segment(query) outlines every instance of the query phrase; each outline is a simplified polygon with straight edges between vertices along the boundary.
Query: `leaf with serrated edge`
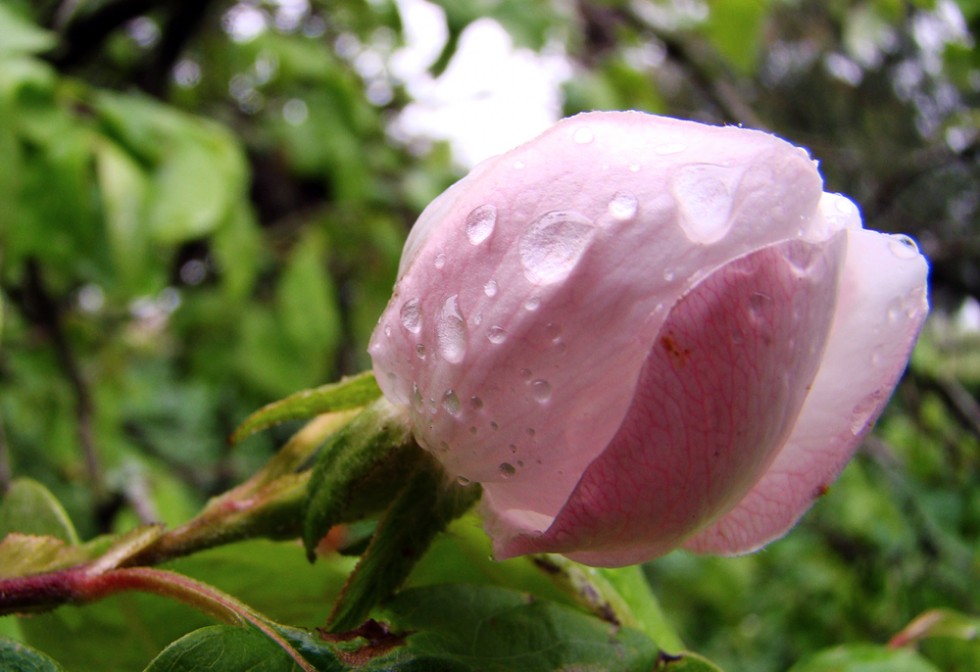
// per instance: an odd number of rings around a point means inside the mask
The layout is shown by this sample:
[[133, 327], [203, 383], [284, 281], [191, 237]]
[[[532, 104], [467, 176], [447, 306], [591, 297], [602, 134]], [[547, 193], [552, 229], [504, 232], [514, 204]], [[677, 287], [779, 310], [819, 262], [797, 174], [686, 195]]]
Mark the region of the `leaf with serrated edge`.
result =
[[381, 393], [371, 371], [345, 378], [336, 383], [298, 392], [278, 401], [271, 403], [248, 416], [230, 437], [229, 441], [233, 444], [238, 443], [252, 434], [285, 421], [310, 418], [320, 414], [362, 407], [378, 398]]

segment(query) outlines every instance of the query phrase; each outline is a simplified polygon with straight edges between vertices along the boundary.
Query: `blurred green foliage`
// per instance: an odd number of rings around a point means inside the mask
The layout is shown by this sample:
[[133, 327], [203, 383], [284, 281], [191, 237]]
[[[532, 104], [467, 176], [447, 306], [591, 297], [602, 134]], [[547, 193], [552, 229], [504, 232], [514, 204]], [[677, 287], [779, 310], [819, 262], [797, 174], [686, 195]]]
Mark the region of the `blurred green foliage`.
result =
[[[0, 0], [0, 486], [14, 475], [36, 479], [56, 495], [83, 539], [148, 520], [185, 521], [208, 497], [245, 478], [268, 456], [289, 428], [230, 449], [223, 438], [251, 411], [272, 399], [369, 367], [364, 347], [391, 290], [405, 233], [421, 208], [462, 172], [445, 143], [402, 137], [391, 126], [414, 100], [410, 84], [396, 76], [391, 60], [406, 41], [406, 7], [387, 0], [34, 0]], [[980, 614], [980, 337], [980, 216], [978, 138], [980, 99], [979, 3], [975, 0], [694, 0], [438, 1], [447, 37], [427, 69], [435, 77], [450, 67], [465, 31], [481, 17], [500, 22], [517, 47], [563, 57], [573, 74], [562, 85], [563, 111], [629, 108], [769, 129], [813, 150], [830, 187], [856, 198], [871, 228], [914, 234], [931, 260], [935, 312], [895, 401], [856, 461], [798, 529], [760, 554], [732, 560], [674, 554], [647, 567], [649, 579], [688, 646], [729, 669], [782, 670], [817, 649], [860, 640], [881, 644], [927, 608]], [[178, 634], [173, 616], [144, 606], [160, 599], [121, 597], [88, 613], [67, 611], [43, 618], [65, 621], [51, 647], [95, 633], [103, 616], [114, 642], [137, 628], [141, 650], [120, 652], [119, 669], [134, 669]], [[231, 585], [262, 607], [268, 585]], [[77, 653], [67, 652], [68, 669], [87, 669]], [[335, 583], [316, 594], [328, 605]], [[136, 612], [161, 622], [130, 621]]]

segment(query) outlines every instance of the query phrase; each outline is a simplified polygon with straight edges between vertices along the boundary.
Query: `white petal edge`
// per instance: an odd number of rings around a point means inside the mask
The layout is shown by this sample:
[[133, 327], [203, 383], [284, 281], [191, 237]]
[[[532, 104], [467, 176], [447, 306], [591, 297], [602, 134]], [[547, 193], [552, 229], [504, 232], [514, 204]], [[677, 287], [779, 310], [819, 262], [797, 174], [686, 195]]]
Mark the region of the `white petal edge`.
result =
[[904, 369], [928, 310], [926, 281], [928, 273], [927, 261], [899, 237], [866, 230], [847, 230], [848, 242], [837, 310], [823, 362], [788, 442], [763, 477], [737, 506], [709, 527], [688, 540], [684, 547], [697, 552], [729, 555], [749, 552], [785, 534], [836, 478], [884, 408]]

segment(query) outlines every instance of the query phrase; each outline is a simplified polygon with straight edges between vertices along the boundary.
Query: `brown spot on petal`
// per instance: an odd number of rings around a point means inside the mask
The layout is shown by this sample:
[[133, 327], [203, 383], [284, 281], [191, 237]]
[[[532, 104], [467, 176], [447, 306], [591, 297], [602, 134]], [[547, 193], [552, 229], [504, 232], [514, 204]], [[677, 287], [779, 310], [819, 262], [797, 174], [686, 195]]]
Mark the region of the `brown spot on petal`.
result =
[[819, 484], [814, 490], [813, 494], [813, 498], [816, 499], [820, 498], [824, 496], [829, 492], [830, 486], [827, 484]]
[[683, 367], [687, 362], [691, 354], [691, 349], [683, 347], [678, 343], [673, 333], [669, 333], [660, 338], [660, 344], [665, 350], [669, 358], [673, 362], [679, 367]]

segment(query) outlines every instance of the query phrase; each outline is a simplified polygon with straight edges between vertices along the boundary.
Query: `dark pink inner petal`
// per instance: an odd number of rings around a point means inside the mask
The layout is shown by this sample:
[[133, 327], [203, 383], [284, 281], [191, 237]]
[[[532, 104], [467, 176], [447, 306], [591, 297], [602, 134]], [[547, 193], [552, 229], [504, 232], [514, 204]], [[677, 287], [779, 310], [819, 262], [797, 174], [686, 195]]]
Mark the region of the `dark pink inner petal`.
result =
[[[614, 566], [642, 561], [666, 552], [732, 508], [764, 472], [790, 433], [820, 362], [834, 310], [843, 237], [839, 236], [824, 244], [794, 240], [771, 245], [729, 263], [698, 284], [676, 304], [647, 357], [629, 411], [611, 444], [586, 470], [573, 493], [549, 528], [542, 534], [521, 533], [498, 539], [496, 551], [500, 557], [540, 551], [562, 552], [589, 564]], [[492, 512], [504, 519], [507, 512]]]

